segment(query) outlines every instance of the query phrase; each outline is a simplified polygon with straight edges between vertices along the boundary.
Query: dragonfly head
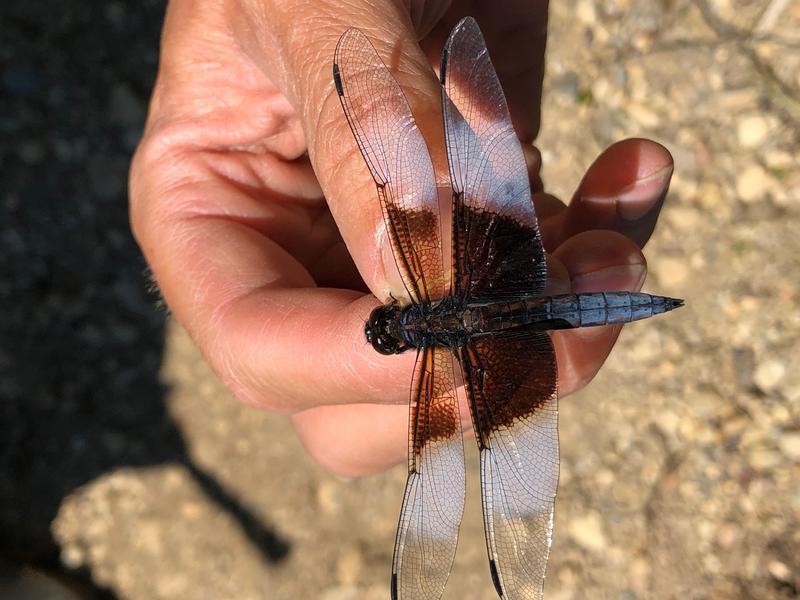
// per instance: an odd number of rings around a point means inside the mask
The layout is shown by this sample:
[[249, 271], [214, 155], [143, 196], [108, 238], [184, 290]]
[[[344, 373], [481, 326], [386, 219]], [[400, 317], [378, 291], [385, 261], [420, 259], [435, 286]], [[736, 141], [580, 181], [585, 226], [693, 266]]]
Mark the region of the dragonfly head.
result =
[[410, 348], [405, 341], [394, 333], [397, 329], [398, 319], [401, 312], [401, 308], [393, 304], [376, 307], [371, 313], [365, 325], [365, 333], [367, 340], [377, 352], [386, 355], [398, 354]]

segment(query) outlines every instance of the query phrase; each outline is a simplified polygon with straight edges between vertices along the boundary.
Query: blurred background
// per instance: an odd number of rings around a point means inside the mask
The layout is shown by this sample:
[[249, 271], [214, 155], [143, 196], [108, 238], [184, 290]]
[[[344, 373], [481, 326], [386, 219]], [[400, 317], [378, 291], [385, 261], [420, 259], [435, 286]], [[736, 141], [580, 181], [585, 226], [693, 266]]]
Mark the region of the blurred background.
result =
[[[322, 598], [328, 600], [387, 598], [392, 545], [405, 476], [403, 468], [356, 482], [329, 475], [307, 458], [285, 420], [235, 403], [210, 372], [184, 332], [158, 308], [127, 224], [126, 179], [129, 160], [139, 138], [157, 63], [162, 1], [61, 3], [6, 1], [0, 9], [0, 307], [0, 597], [16, 599]], [[675, 157], [676, 171], [662, 220], [647, 250], [651, 270], [645, 291], [687, 298], [687, 307], [666, 318], [626, 327], [607, 365], [588, 389], [561, 401], [562, 467], [547, 599], [612, 598], [792, 598], [800, 596], [800, 269], [800, 1], [693, 0], [580, 0], [551, 7], [541, 146], [547, 187], [567, 199], [597, 152], [621, 137], [646, 136], [665, 144]], [[472, 479], [458, 554], [445, 598], [494, 599], [486, 564], [473, 451], [469, 457]]]

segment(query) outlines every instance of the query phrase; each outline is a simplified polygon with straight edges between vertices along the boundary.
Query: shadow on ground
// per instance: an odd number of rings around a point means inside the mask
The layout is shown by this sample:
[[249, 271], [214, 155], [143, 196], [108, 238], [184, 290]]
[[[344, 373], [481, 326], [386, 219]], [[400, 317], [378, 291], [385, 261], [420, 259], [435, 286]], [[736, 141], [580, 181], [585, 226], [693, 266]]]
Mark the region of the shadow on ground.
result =
[[163, 4], [152, 0], [134, 4], [98, 1], [74, 4], [13, 2], [0, 7], [3, 35], [0, 45], [0, 207], [0, 296], [2, 303], [0, 370], [0, 561], [5, 562], [5, 579], [22, 564], [85, 581], [89, 596], [108, 598], [114, 595], [93, 586], [86, 574], [63, 572], [50, 526], [63, 499], [76, 488], [115, 468], [175, 462], [184, 463], [204, 490], [235, 517], [269, 562], [279, 562], [289, 548], [209, 475], [190, 462], [183, 438], [164, 407], [164, 387], [159, 383], [165, 314], [154, 309], [155, 298], [146, 292], [145, 264], [130, 234], [127, 218], [126, 182], [129, 159], [141, 133], [147, 99], [155, 74]]

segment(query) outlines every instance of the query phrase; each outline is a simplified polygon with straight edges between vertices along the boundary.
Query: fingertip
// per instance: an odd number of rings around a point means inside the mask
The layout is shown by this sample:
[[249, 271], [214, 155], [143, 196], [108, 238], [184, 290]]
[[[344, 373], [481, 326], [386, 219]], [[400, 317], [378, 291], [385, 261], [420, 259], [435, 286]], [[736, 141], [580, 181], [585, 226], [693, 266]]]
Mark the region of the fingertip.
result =
[[673, 166], [673, 160], [668, 150], [660, 144], [650, 140], [638, 138], [631, 138], [614, 143], [601, 153], [587, 171], [577, 193], [580, 197], [615, 197], [621, 192], [640, 181], [649, 181], [655, 176], [667, 171], [671, 173]]
[[361, 404], [363, 405], [320, 406], [292, 415], [291, 419], [300, 440], [306, 450], [321, 466], [338, 475], [348, 477], [359, 477], [379, 473], [401, 462], [407, 453], [408, 435], [408, 407], [403, 405], [388, 405]]
[[601, 153], [589, 168], [573, 198], [564, 222], [562, 239], [590, 229], [608, 229], [620, 232], [643, 246], [653, 231], [670, 182], [674, 167], [673, 159], [665, 147], [653, 141], [644, 139], [628, 139], [614, 144]]
[[598, 212], [613, 210], [618, 218], [627, 222], [634, 222], [642, 218], [650, 212], [661, 198], [669, 183], [674, 167], [672, 157], [665, 147], [653, 141], [642, 139], [630, 139], [617, 143], [606, 150], [590, 168], [579, 192], [581, 201], [586, 204], [595, 204], [594, 210]]

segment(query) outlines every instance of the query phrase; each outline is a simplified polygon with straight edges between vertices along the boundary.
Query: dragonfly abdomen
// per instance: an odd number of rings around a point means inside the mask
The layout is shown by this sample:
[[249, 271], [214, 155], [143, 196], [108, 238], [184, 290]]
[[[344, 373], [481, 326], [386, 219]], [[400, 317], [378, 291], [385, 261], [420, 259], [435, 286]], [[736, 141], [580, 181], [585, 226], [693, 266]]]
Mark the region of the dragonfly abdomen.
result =
[[598, 292], [524, 298], [517, 300], [472, 306], [469, 313], [473, 333], [487, 333], [520, 328], [548, 330], [566, 329], [626, 323], [643, 319], [666, 312], [683, 305], [683, 300], [643, 293], [621, 292]]

